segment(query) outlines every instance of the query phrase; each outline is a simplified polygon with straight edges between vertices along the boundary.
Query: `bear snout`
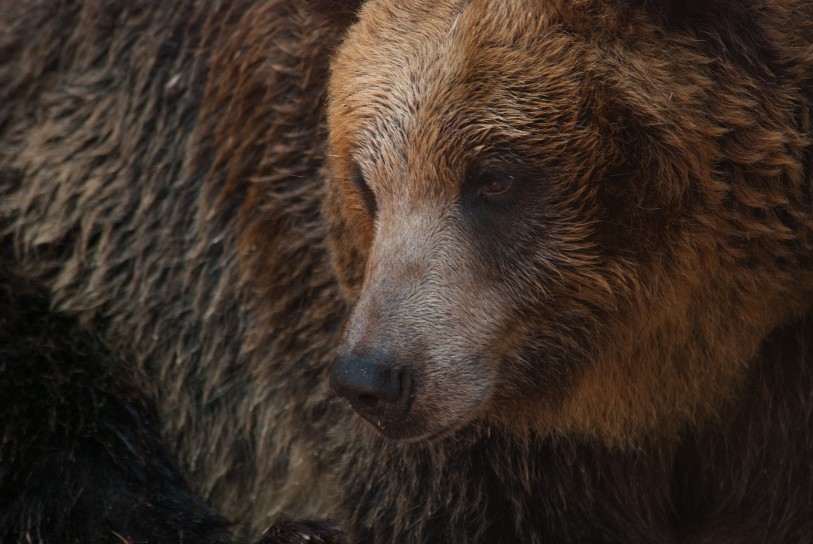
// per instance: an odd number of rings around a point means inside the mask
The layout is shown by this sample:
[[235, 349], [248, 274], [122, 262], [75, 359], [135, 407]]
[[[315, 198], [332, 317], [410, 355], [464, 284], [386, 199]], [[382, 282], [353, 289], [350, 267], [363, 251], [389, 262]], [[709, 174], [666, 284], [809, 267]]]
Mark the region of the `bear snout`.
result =
[[395, 366], [387, 358], [377, 354], [352, 355], [338, 356], [332, 364], [330, 372], [330, 387], [338, 395], [348, 400], [357, 413], [378, 428], [384, 434], [396, 434], [408, 414], [413, 396], [414, 380], [409, 368]]

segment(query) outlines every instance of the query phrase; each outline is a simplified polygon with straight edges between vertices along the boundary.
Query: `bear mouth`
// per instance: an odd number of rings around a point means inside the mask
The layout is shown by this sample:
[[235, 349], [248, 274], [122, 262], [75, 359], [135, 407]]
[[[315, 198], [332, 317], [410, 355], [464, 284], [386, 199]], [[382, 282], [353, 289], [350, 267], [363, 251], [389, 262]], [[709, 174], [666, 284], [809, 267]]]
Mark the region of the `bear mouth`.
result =
[[432, 442], [441, 440], [454, 434], [471, 423], [471, 420], [465, 419], [448, 426], [438, 429], [426, 430], [422, 433], [398, 440], [409, 443], [422, 442]]
[[425, 407], [428, 402], [419, 399], [411, 398], [409, 407], [402, 418], [389, 419], [376, 416], [364, 411], [360, 411], [353, 406], [354, 410], [382, 436], [391, 440], [411, 443], [420, 442], [430, 442], [440, 440], [456, 433], [476, 419], [489, 395], [482, 396], [478, 402], [471, 403], [467, 410], [460, 412], [445, 412], [442, 406], [435, 405], [430, 408]]
[[467, 425], [472, 420], [466, 419], [461, 419], [450, 424], [439, 427], [433, 426], [429, 426], [421, 422], [403, 422], [392, 425], [388, 425], [384, 423], [372, 421], [366, 417], [362, 416], [380, 435], [390, 440], [409, 443], [436, 441], [448, 437]]

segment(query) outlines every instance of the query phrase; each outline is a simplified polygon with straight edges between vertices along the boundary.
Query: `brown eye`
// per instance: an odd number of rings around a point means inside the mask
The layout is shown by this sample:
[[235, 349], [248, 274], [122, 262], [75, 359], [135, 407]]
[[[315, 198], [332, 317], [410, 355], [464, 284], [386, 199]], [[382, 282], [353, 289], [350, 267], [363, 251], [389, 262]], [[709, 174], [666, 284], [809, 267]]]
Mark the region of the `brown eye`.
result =
[[480, 186], [480, 193], [487, 197], [492, 197], [500, 195], [508, 191], [513, 183], [513, 179], [509, 177], [503, 178], [491, 178]]

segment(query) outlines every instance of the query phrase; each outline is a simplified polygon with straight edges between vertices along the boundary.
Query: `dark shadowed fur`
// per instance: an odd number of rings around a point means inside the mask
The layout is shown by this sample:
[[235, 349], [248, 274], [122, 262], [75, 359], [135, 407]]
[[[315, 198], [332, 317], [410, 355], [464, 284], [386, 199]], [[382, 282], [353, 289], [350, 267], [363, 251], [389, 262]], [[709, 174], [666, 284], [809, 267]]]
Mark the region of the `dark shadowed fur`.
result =
[[279, 521], [266, 531], [258, 544], [301, 544], [305, 541], [309, 544], [338, 544], [344, 541], [342, 531], [337, 527], [330, 524], [314, 522], [286, 521]]
[[[537, 432], [504, 424], [513, 407], [494, 418], [483, 417], [434, 442], [403, 443], [386, 440], [328, 391], [327, 373], [362, 281], [372, 226], [348, 218], [348, 197], [337, 193], [345, 175], [324, 164], [328, 146], [323, 114], [331, 54], [347, 29], [327, 25], [299, 0], [90, 0], [67, 2], [0, 0], [0, 309], [0, 397], [0, 542], [215, 542], [250, 539], [268, 544], [342, 541], [365, 543], [503, 542], [508, 543], [806, 543], [813, 540], [813, 332], [809, 283], [787, 284], [798, 292], [778, 327], [766, 334], [727, 395], [703, 419], [624, 442], [603, 441], [601, 433]], [[709, 2], [679, 13], [678, 2], [542, 1], [561, 20], [562, 34], [598, 45], [640, 27], [718, 60], [729, 80], [750, 82], [721, 97], [716, 119], [690, 119], [651, 100], [622, 77], [598, 77], [592, 100], [572, 115], [574, 126], [600, 120], [601, 142], [617, 142], [636, 167], [675, 166], [654, 172], [642, 191], [632, 182], [607, 195], [568, 186], [570, 203], [603, 199], [585, 225], [602, 224], [597, 243], [610, 250], [601, 259], [641, 259], [653, 267], [669, 259], [646, 248], [700, 217], [706, 194], [683, 189], [698, 172], [709, 175], [727, 216], [706, 218], [721, 234], [686, 242], [731, 256], [731, 265], [766, 272], [754, 255], [777, 255], [782, 279], [811, 266], [809, 119], [813, 32], [804, 2], [777, 2], [771, 11], [758, 2]], [[776, 126], [750, 126], [728, 111], [764, 113], [756, 120], [794, 119], [797, 137], [778, 142]], [[679, 138], [698, 130], [707, 142], [721, 140], [720, 163], [705, 164], [692, 143]], [[535, 393], [535, 369], [522, 367], [502, 377]], [[597, 297], [560, 330], [590, 331], [586, 311], [602, 307]], [[589, 264], [563, 270], [561, 277], [595, 278]], [[563, 157], [565, 174], [586, 166], [585, 155]], [[420, 3], [372, 1], [386, 13]], [[626, 180], [625, 163], [600, 174]], [[662, 210], [660, 182], [675, 193]], [[693, 98], [688, 85], [676, 88], [676, 100]], [[639, 135], [625, 148], [617, 130]], [[278, 522], [287, 519], [332, 519], [330, 523]], [[697, 315], [696, 326], [720, 326]], [[555, 310], [573, 310], [568, 297]], [[604, 292], [585, 282], [585, 294]], [[330, 126], [334, 139], [346, 127]], [[757, 246], [740, 232], [754, 232]], [[684, 205], [698, 214], [686, 220]]]
[[70, 320], [54, 314], [38, 296], [12, 294], [9, 284], [0, 287], [0, 427], [0, 542], [112, 542], [118, 538], [121, 542], [228, 542], [226, 525], [188, 486], [155, 429], [156, 415], [144, 402], [140, 392], [131, 389], [136, 380], [126, 372], [127, 365], [117, 360], [102, 345]]
[[317, 19], [321, 18], [324, 22], [339, 26], [346, 26], [353, 22], [357, 17], [357, 13], [363, 2], [362, 0], [305, 0], [311, 12]]

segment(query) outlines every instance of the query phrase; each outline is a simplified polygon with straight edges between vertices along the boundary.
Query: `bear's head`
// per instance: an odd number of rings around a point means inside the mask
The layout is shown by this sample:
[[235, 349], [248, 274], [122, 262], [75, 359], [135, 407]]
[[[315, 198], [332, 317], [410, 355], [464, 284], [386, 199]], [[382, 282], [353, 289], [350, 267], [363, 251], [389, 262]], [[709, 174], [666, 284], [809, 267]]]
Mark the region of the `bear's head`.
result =
[[[712, 416], [736, 393], [763, 338], [777, 326], [808, 309], [810, 297], [810, 221], [800, 210], [811, 200], [802, 162], [807, 139], [794, 76], [770, 58], [753, 58], [764, 30], [741, 7], [735, 18], [718, 9], [715, 16], [676, 16], [648, 2], [488, 0], [371, 0], [363, 5], [334, 57], [329, 88], [330, 167], [325, 208], [336, 272], [354, 308], [331, 372], [331, 386], [386, 437], [414, 440], [444, 435], [476, 420], [523, 432], [567, 432], [624, 445], [654, 434], [676, 436], [686, 422]], [[770, 91], [760, 88], [768, 74], [773, 78]]]

